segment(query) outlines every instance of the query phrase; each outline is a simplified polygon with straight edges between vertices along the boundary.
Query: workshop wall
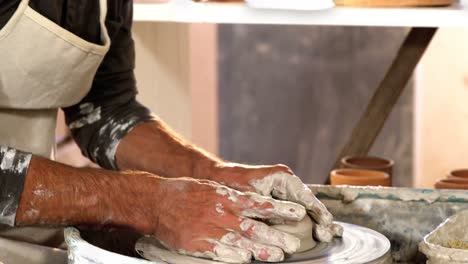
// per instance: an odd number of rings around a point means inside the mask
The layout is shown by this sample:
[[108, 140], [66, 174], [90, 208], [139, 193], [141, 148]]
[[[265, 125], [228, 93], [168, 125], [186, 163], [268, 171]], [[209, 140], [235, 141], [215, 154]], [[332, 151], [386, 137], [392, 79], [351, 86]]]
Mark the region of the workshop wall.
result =
[[415, 136], [415, 186], [433, 188], [436, 181], [446, 177], [449, 171], [462, 168], [468, 168], [467, 158], [468, 154], [468, 109], [467, 105], [468, 99], [468, 28], [443, 28], [439, 30], [422, 60], [418, 71], [415, 109], [416, 113]]
[[187, 63], [190, 55], [189, 30], [189, 25], [181, 24], [140, 22], [133, 25], [133, 37], [135, 41], [136, 55], [136, 65], [135, 74], [137, 79], [139, 92], [138, 100], [147, 106], [179, 133], [190, 140], [192, 135], [191, 109], [190, 63]]
[[[404, 29], [387, 29], [336, 27], [269, 26], [222, 25], [219, 29], [219, 114], [220, 120], [219, 129], [220, 153], [223, 158], [240, 162], [262, 164], [285, 163], [308, 183], [323, 183], [332, 165], [367, 103], [386, 71], [406, 33]], [[372, 150], [372, 154], [389, 157], [396, 161], [394, 181], [396, 186], [412, 186], [412, 96], [413, 89], [411, 84], [403, 95]]]

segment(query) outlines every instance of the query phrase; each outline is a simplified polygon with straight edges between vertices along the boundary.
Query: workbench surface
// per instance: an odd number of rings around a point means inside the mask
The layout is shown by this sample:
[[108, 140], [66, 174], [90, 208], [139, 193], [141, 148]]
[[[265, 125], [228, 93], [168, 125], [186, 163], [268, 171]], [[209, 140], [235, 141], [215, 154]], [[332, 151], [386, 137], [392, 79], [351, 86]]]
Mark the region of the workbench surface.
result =
[[468, 0], [460, 0], [460, 2], [449, 7], [399, 8], [363, 8], [337, 7], [326, 10], [316, 11], [297, 11], [253, 9], [242, 3], [196, 3], [189, 0], [174, 0], [165, 4], [135, 4], [134, 11], [134, 21], [202, 23], [260, 24], [307, 25], [334, 25], [357, 26], [384, 26], [407, 27], [468, 27]]

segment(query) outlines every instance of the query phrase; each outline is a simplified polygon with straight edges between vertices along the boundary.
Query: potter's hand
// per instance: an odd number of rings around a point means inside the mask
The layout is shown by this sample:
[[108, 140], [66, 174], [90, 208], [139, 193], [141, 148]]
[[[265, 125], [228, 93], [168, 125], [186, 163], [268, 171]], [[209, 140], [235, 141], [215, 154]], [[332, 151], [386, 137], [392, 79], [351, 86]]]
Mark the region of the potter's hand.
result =
[[281, 166], [257, 167], [226, 163], [214, 155], [210, 154], [176, 135], [164, 122], [158, 120], [141, 124], [134, 128], [119, 144], [116, 156], [118, 167], [123, 170], [138, 170], [151, 172], [168, 178], [186, 176], [198, 179], [206, 179], [215, 181], [241, 191], [248, 191], [270, 196], [304, 205], [314, 220], [318, 224], [316, 230], [316, 237], [321, 241], [331, 240], [332, 235], [340, 233], [340, 228], [332, 224], [332, 216], [323, 205], [317, 200], [313, 194], [289, 168]]
[[[142, 231], [155, 236], [167, 247], [180, 253], [232, 263], [245, 263], [250, 262], [252, 257], [261, 261], [275, 262], [282, 261], [285, 253], [294, 253], [300, 245], [300, 241], [291, 235], [275, 230], [263, 223], [252, 219], [273, 219], [299, 221], [305, 217], [306, 211], [304, 207], [294, 203], [279, 201], [253, 193], [243, 193], [210, 181], [184, 178], [166, 179], [156, 178], [159, 200], [149, 192], [147, 203], [141, 205], [146, 207], [146, 212], [159, 212], [154, 218], [150, 218]], [[152, 186], [151, 182], [147, 182], [146, 186]], [[139, 222], [143, 223], [144, 216]]]
[[284, 165], [266, 166], [251, 166], [239, 164], [227, 163], [219, 163], [214, 170], [212, 179], [226, 185], [241, 191], [255, 192], [265, 196], [271, 196], [275, 198], [300, 204], [304, 206], [312, 218], [317, 224], [314, 231], [314, 235], [316, 239], [322, 242], [330, 242], [334, 236], [341, 236], [343, 231], [342, 227], [332, 223], [333, 217], [324, 205], [318, 200], [310, 189], [301, 181], [299, 177], [295, 176], [291, 169]]

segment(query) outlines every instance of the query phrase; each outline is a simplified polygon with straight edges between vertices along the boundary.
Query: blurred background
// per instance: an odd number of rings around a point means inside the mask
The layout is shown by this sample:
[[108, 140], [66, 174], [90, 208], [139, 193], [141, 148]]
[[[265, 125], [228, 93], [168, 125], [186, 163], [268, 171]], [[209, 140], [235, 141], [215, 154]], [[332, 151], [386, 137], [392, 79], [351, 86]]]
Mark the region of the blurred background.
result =
[[[137, 77], [140, 94], [139, 99], [186, 138], [227, 160], [255, 164], [288, 164], [306, 183], [323, 183], [350, 133], [389, 66], [408, 30], [399, 28], [282, 26], [243, 25], [173, 24], [136, 22], [133, 30], [137, 52]], [[436, 180], [444, 177], [450, 169], [468, 167], [468, 41], [468, 29], [440, 29], [370, 153], [395, 160], [394, 185], [410, 187], [433, 187]], [[57, 139], [60, 143], [57, 152], [58, 160], [76, 166], [89, 166], [90, 162], [83, 158], [72, 141], [67, 140], [67, 131], [62, 122], [57, 129]]]

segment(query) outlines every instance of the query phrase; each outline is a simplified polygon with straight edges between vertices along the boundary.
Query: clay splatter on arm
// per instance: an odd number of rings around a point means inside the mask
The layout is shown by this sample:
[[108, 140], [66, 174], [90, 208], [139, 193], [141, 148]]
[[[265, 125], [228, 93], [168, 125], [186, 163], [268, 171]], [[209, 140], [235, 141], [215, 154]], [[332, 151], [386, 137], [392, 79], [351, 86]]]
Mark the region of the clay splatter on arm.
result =
[[91, 103], [84, 103], [80, 105], [80, 111], [74, 115], [68, 114], [68, 122], [74, 138], [86, 156], [104, 168], [108, 169], [117, 170], [115, 155], [120, 140], [137, 125], [144, 122], [156, 119], [150, 111], [140, 104], [133, 98], [129, 102], [114, 105], [112, 100], [101, 102], [102, 104], [98, 106]]
[[4, 224], [12, 226], [15, 224], [16, 213], [19, 203], [25, 180], [32, 154], [24, 152], [5, 146], [1, 146], [0, 151], [0, 224]]
[[101, 64], [95, 76], [89, 93], [77, 104], [64, 108], [67, 123], [75, 140], [85, 156], [89, 158], [103, 168], [117, 170], [115, 155], [117, 147], [121, 139], [137, 125], [154, 119], [150, 111], [136, 100], [137, 90], [134, 72], [135, 64], [135, 49], [132, 37], [132, 25], [133, 1], [117, 1], [119, 6], [107, 15], [107, 22], [114, 26], [108, 28], [112, 43], [108, 53]]

